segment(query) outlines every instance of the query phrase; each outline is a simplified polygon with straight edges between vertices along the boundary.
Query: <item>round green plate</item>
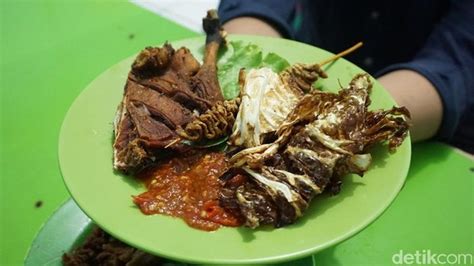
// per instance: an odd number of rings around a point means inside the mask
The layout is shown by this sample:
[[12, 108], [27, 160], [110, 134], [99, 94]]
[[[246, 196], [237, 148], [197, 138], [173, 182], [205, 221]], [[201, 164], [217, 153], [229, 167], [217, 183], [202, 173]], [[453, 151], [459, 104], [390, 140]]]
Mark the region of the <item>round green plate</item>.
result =
[[32, 266], [43, 265], [45, 266], [62, 265], [62, 255], [81, 243], [92, 229], [93, 225], [91, 221], [79, 208], [72, 200], [69, 200], [58, 209], [57, 209], [39, 231], [31, 245], [25, 260], [25, 266]]
[[[411, 145], [408, 137], [395, 154], [389, 154], [386, 147], [378, 146], [372, 152], [374, 160], [370, 170], [362, 178], [352, 175], [345, 177], [342, 192], [334, 197], [321, 196], [314, 199], [303, 217], [293, 225], [278, 229], [222, 228], [212, 233], [191, 228], [179, 219], [161, 215], [145, 216], [132, 203], [131, 197], [144, 191], [142, 184], [131, 177], [123, 176], [113, 171], [112, 162], [113, 121], [117, 105], [121, 100], [128, 71], [135, 55], [113, 66], [98, 77], [83, 91], [70, 108], [62, 125], [59, 142], [59, 161], [64, 180], [73, 198], [84, 212], [102, 228], [121, 240], [150, 253], [183, 261], [203, 263], [265, 263], [289, 260], [303, 257], [347, 239], [374, 221], [391, 203], [403, 185], [410, 163]], [[332, 54], [311, 46], [289, 40], [249, 36], [230, 36], [232, 40], [240, 40], [257, 44], [266, 52], [275, 52], [291, 62], [316, 63], [328, 57]], [[347, 84], [354, 75], [365, 71], [341, 58], [326, 68], [329, 78], [318, 81], [317, 85], [325, 90], [337, 91], [339, 84]], [[376, 82], [371, 96], [372, 100], [371, 109], [390, 108], [395, 104], [389, 94]], [[197, 58], [202, 58], [204, 38], [200, 37], [171, 43], [174, 47], [187, 46]], [[223, 57], [231, 53], [230, 48]]]

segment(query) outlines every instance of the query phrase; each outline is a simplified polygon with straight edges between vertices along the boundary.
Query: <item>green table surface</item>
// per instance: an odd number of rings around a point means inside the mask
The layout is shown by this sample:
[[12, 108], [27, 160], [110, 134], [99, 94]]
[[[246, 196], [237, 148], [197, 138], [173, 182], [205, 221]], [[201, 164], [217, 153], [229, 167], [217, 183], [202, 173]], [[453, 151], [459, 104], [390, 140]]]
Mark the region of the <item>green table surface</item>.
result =
[[[21, 265], [28, 249], [37, 232], [53, 211], [69, 198], [58, 167], [57, 148], [59, 129], [69, 106], [84, 87], [109, 66], [149, 45], [196, 36], [197, 34], [127, 2], [103, 1], [2, 1], [0, 3], [0, 93], [0, 133], [0, 211], [0, 265]], [[474, 162], [446, 145], [430, 142], [414, 145], [411, 167], [405, 186], [394, 202], [381, 217], [359, 234], [340, 244], [314, 255], [318, 265], [393, 265], [392, 256], [400, 252], [411, 253], [427, 251], [449, 254], [474, 253]]]

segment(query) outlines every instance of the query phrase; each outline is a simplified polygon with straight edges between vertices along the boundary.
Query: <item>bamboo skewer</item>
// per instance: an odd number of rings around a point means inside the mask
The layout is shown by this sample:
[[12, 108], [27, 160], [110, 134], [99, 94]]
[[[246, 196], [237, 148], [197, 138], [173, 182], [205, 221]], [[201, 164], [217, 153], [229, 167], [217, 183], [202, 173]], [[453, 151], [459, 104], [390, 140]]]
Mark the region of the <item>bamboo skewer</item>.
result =
[[348, 54], [351, 53], [361, 47], [363, 44], [362, 42], [358, 42], [358, 43], [351, 47], [329, 58], [325, 60], [323, 60], [320, 64], [319, 62], [319, 66], [323, 66], [324, 65]]

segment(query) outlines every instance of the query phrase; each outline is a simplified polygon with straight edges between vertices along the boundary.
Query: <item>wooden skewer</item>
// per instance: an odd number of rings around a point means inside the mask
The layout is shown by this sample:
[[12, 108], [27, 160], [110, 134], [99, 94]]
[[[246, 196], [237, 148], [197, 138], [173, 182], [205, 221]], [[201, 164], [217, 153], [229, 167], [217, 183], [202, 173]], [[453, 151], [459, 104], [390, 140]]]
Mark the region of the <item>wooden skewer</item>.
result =
[[182, 140], [180, 139], [182, 138], [178, 137], [176, 138], [169, 143], [164, 147], [165, 149], [170, 147], [171, 146], [180, 142]]
[[322, 66], [337, 59], [346, 55], [354, 51], [362, 46], [363, 44], [362, 42], [358, 42], [358, 43], [351, 47], [329, 58], [325, 60], [320, 63], [319, 62], [319, 66]]

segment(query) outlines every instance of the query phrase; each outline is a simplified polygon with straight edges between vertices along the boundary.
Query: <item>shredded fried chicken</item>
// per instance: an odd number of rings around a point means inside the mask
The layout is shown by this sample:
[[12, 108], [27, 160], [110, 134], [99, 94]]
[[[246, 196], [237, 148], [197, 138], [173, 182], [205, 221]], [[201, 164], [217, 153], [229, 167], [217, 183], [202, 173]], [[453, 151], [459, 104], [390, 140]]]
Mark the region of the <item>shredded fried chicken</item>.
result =
[[370, 105], [369, 93], [372, 87], [372, 83], [368, 74], [361, 74], [354, 77], [347, 88], [341, 90], [337, 93], [322, 92], [313, 90], [301, 98], [293, 109], [275, 131], [273, 140], [259, 145], [245, 148], [231, 157], [234, 169], [240, 169], [237, 175], [244, 176], [246, 181], [236, 186], [232, 178], [223, 179], [224, 185], [220, 200], [221, 206], [244, 217], [246, 226], [256, 227], [262, 224], [272, 224], [277, 227], [293, 223], [305, 210], [314, 196], [328, 190], [336, 193], [340, 190], [341, 178], [348, 173], [355, 173], [361, 175], [367, 170], [371, 162], [371, 156], [367, 149], [375, 144], [387, 141], [391, 152], [400, 145], [408, 133], [408, 124], [405, 119], [409, 116], [408, 109], [401, 107], [394, 107], [389, 110], [370, 111], [366, 108]]

